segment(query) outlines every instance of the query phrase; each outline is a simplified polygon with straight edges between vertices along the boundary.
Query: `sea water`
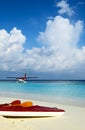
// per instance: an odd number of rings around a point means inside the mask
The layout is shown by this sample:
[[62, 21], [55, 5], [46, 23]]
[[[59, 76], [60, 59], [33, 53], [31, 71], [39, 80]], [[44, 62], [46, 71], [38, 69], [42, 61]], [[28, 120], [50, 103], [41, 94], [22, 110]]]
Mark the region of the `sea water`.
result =
[[0, 81], [0, 96], [7, 97], [23, 98], [37, 100], [47, 101], [52, 102], [68, 104], [73, 104], [85, 106], [85, 81], [27, 81], [27, 83], [18, 83], [15, 81]]

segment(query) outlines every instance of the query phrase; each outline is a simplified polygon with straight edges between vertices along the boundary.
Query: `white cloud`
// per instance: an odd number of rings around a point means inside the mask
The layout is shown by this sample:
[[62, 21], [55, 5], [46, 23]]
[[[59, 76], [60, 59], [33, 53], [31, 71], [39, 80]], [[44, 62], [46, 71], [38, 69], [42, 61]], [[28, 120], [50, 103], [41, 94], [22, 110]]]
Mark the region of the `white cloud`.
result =
[[74, 13], [73, 9], [70, 7], [66, 0], [63, 0], [59, 2], [55, 5], [60, 8], [58, 11], [59, 14], [66, 14], [70, 16]]
[[72, 24], [69, 20], [69, 19], [64, 18], [60, 16], [57, 16], [53, 19], [55, 20], [48, 20], [46, 30], [45, 28], [45, 32], [40, 32], [40, 34], [38, 38], [39, 41], [47, 47], [47, 51], [49, 54], [49, 56], [45, 58], [47, 58], [46, 65], [48, 65], [49, 70], [57, 70], [55, 71], [62, 70], [72, 70], [78, 67], [82, 62], [83, 65], [85, 58], [85, 56], [83, 54], [85, 53], [85, 49], [84, 48], [80, 49], [78, 49], [78, 43], [80, 39], [81, 34], [83, 29], [83, 23], [82, 21], [78, 21], [74, 24]]
[[41, 48], [37, 48], [27, 49], [22, 46], [25, 44], [26, 38], [22, 33], [21, 30], [16, 29], [18, 28], [13, 28], [9, 33], [5, 30], [0, 30], [0, 70], [17, 70], [28, 69], [37, 71], [41, 71], [45, 72], [49, 71], [53, 72], [64, 71], [74, 71], [78, 69], [83, 69], [81, 68], [85, 66], [85, 47], [82, 47], [80, 50], [78, 47], [78, 43], [80, 39], [81, 34], [83, 30], [83, 22], [78, 20], [78, 21], [73, 24], [71, 23], [69, 19], [61, 17], [62, 16], [57, 16], [52, 20], [48, 20], [47, 22], [45, 31], [40, 33], [38, 37], [38, 41], [43, 44]]
[[23, 35], [21, 31], [16, 28], [13, 28], [10, 32], [9, 34], [6, 30], [0, 30], [0, 61], [1, 61], [0, 65], [0, 69], [5, 70], [3, 69], [8, 70], [12, 70], [16, 69], [17, 65], [17, 62], [20, 62], [21, 58], [22, 60], [22, 55], [24, 54], [22, 54], [24, 47], [23, 49], [23, 44], [24, 44], [26, 39], [24, 35]]
[[64, 18], [60, 16], [57, 16], [53, 19], [55, 20], [48, 20], [47, 25], [45, 32], [40, 32], [40, 34], [38, 38], [39, 41], [44, 42], [42, 43], [48, 46], [53, 47], [59, 50], [60, 48], [63, 52], [64, 50], [67, 51], [72, 48], [75, 48], [77, 46], [79, 39], [79, 37], [82, 31], [83, 25], [82, 21], [77, 21], [74, 25], [70, 23], [69, 19]]

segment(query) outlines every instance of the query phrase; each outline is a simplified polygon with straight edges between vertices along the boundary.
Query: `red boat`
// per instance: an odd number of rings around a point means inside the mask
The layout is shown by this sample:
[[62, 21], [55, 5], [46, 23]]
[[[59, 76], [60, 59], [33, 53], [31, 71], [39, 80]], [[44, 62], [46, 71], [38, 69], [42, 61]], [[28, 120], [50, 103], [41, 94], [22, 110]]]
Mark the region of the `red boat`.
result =
[[62, 109], [61, 109], [54, 107], [50, 107], [35, 105], [33, 105], [32, 102], [28, 102], [20, 103], [17, 104], [12, 102], [18, 102], [18, 100], [16, 101], [11, 102], [13, 103], [5, 104], [0, 104], [0, 115], [4, 116], [17, 117], [40, 117], [45, 116], [43, 117], [50, 116], [59, 116], [63, 115], [65, 111]]

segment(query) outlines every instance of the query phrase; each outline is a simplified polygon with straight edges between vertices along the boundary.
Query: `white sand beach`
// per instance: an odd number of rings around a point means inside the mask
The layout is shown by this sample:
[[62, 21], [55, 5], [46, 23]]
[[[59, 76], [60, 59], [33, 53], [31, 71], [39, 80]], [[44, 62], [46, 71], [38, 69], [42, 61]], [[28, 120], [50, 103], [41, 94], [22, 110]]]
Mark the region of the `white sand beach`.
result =
[[[37, 104], [47, 106], [49, 106], [61, 108], [65, 110], [65, 114], [60, 117], [50, 117], [30, 118], [32, 117], [28, 118], [8, 118], [0, 116], [0, 130], [20, 130], [18, 129], [23, 130], [85, 130], [85, 107], [69, 105], [62, 105], [54, 103], [45, 102], [37, 101], [33, 101], [33, 104]], [[17, 99], [12, 98], [8, 98], [0, 97], [0, 103], [5, 103], [10, 102]], [[19, 99], [22, 101], [26, 101], [26, 100], [28, 101], [29, 99], [24, 100], [23, 98], [23, 100]]]

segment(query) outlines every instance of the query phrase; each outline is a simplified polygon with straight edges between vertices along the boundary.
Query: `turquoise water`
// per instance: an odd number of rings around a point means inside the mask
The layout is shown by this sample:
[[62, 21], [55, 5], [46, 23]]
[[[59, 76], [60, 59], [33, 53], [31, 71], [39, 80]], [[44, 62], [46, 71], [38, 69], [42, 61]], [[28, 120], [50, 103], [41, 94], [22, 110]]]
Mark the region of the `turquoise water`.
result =
[[24, 97], [29, 98], [29, 97], [34, 99], [38, 99], [47, 100], [45, 99], [52, 101], [56, 101], [67, 102], [69, 99], [69, 102], [78, 101], [76, 102], [81, 101], [78, 103], [82, 102], [84, 105], [85, 99], [85, 81], [60, 81], [46, 82], [42, 81], [42, 82], [37, 81], [37, 82], [28, 81], [27, 83], [18, 83], [15, 81], [0, 81], [0, 95], [5, 97], [6, 96], [14, 96], [18, 97], [20, 94], [22, 99], [24, 94]]

